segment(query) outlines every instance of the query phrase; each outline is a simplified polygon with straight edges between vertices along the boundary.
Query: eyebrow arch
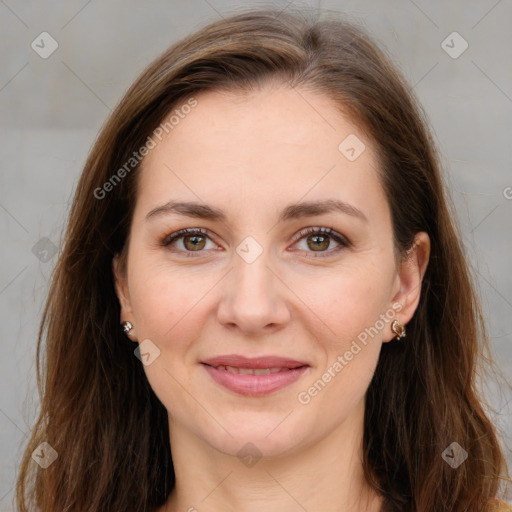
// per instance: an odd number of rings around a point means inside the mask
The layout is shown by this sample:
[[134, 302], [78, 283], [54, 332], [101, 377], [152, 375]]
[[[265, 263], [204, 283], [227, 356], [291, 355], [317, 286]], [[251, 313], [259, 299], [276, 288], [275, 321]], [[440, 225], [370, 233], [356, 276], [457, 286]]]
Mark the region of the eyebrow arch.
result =
[[[367, 218], [361, 210], [343, 201], [336, 199], [326, 199], [326, 200], [302, 202], [291, 204], [285, 207], [280, 214], [278, 222], [324, 214], [334, 212], [340, 212], [360, 219], [364, 221], [368, 222]], [[202, 203], [171, 200], [167, 203], [151, 210], [146, 216], [146, 220], [168, 214], [172, 213], [189, 217], [214, 220], [226, 222], [227, 218], [224, 212], [220, 209]]]

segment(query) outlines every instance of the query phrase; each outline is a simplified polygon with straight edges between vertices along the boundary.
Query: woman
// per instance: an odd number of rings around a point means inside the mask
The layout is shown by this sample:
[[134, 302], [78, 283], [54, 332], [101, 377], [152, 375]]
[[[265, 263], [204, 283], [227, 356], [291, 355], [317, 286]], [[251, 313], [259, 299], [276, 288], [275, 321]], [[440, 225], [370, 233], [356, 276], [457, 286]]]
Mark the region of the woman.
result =
[[436, 150], [420, 107], [405, 80], [364, 32], [338, 20], [317, 22], [289, 12], [258, 10], [222, 19], [179, 42], [154, 61], [130, 88], [102, 130], [82, 173], [42, 322], [38, 346], [46, 339], [46, 358], [41, 413], [22, 462], [17, 491], [20, 511], [33, 502], [43, 511], [321, 511], [416, 511], [420, 512], [510, 510], [498, 497], [509, 473], [495, 429], [484, 412], [476, 381], [481, 356], [488, 348], [481, 313], [442, 182]]

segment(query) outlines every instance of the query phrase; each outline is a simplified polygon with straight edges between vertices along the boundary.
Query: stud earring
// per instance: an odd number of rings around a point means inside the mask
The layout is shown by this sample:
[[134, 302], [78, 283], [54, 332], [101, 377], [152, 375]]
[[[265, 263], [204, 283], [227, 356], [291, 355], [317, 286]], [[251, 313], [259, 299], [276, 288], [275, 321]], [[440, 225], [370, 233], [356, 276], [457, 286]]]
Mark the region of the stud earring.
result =
[[405, 326], [402, 324], [397, 320], [395, 320], [392, 324], [392, 329], [397, 336], [396, 339], [399, 340], [407, 335], [406, 334]]
[[130, 331], [133, 329], [133, 325], [128, 321], [126, 321], [122, 323], [123, 331], [124, 329], [125, 334], [129, 335]]

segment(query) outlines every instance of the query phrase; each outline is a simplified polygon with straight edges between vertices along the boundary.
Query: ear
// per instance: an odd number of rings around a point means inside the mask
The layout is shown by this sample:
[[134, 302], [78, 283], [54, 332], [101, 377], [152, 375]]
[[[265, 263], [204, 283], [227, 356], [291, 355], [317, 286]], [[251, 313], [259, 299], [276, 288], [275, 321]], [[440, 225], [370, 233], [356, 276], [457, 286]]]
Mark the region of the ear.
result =
[[127, 281], [126, 272], [122, 271], [119, 259], [119, 254], [116, 254], [112, 261], [112, 269], [116, 294], [118, 298], [121, 308], [121, 315], [120, 322], [129, 321], [133, 322], [133, 317]]
[[[427, 233], [423, 232], [418, 232], [415, 236], [414, 242], [400, 266], [396, 279], [395, 288], [395, 292], [392, 302], [393, 308], [396, 312], [396, 319], [404, 325], [410, 321], [414, 314], [420, 301], [422, 281], [426, 271], [430, 255], [430, 239]], [[385, 342], [395, 338], [396, 334], [392, 331], [390, 322], [390, 327], [388, 328], [383, 340]]]

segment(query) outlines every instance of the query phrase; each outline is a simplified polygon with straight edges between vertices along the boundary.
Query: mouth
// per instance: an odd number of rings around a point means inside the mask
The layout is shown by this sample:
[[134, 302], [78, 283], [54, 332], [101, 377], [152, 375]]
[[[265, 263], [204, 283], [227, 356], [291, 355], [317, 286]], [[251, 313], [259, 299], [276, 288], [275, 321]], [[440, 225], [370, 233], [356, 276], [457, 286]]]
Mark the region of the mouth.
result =
[[[253, 368], [237, 367], [220, 365], [218, 366], [211, 366], [218, 370], [227, 371], [231, 373], [235, 373], [243, 375], [266, 375], [278, 373], [283, 372], [287, 372], [297, 368]], [[302, 366], [296, 367], [301, 368]]]
[[225, 364], [215, 364], [212, 360], [201, 363], [213, 381], [226, 389], [238, 394], [255, 397], [269, 394], [282, 389], [295, 382], [308, 371], [310, 365], [296, 361], [282, 359], [270, 358], [262, 358], [250, 360], [237, 357], [237, 365]]

